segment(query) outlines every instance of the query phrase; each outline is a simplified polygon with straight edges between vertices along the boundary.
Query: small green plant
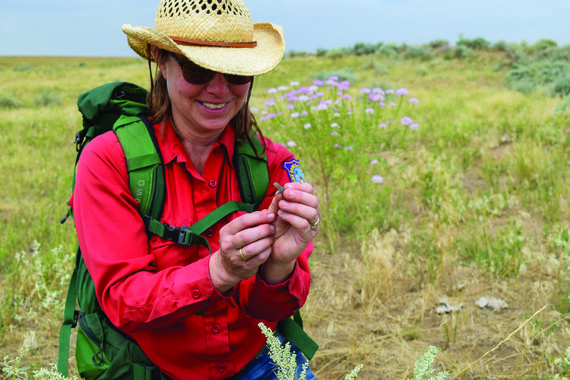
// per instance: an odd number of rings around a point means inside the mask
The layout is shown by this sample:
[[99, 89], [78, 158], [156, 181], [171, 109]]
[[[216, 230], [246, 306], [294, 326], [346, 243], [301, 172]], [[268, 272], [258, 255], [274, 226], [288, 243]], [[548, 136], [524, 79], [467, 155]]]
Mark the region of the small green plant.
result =
[[34, 98], [34, 102], [37, 106], [42, 107], [51, 107], [60, 106], [62, 105], [62, 101], [60, 96], [46, 91], [43, 91], [40, 96]]
[[449, 376], [448, 372], [442, 372], [433, 377], [432, 374], [435, 370], [432, 366], [434, 362], [435, 356], [437, 355], [438, 349], [434, 346], [429, 346], [426, 351], [420, 359], [415, 362], [414, 369], [413, 380], [444, 380]]
[[[308, 363], [304, 363], [301, 374], [298, 378], [297, 376], [297, 370], [296, 355], [291, 352], [291, 347], [289, 341], [284, 345], [282, 345], [278, 338], [274, 335], [272, 330], [266, 326], [261, 321], [258, 325], [267, 339], [267, 344], [269, 348], [269, 356], [276, 365], [276, 370], [275, 375], [280, 380], [306, 380], [306, 371], [308, 367]], [[345, 380], [352, 380], [356, 378], [363, 365], [359, 365], [350, 372], [345, 378]]]
[[21, 367], [20, 364], [22, 358], [19, 356], [12, 359], [8, 357], [4, 357], [2, 363], [0, 364], [2, 368], [2, 372], [6, 377], [7, 379], [16, 380], [77, 380], [77, 376], [66, 377], [52, 369], [43, 368], [36, 370], [32, 370], [28, 367]]

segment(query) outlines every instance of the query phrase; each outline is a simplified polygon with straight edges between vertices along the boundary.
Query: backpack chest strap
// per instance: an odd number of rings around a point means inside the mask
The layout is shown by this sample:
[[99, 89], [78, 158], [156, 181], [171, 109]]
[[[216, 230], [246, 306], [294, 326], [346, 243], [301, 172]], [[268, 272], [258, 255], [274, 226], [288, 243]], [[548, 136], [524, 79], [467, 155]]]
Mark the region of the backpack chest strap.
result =
[[188, 246], [193, 245], [200, 245], [205, 247], [212, 253], [211, 249], [207, 240], [201, 234], [213, 225], [230, 214], [237, 211], [241, 211], [249, 213], [254, 211], [256, 205], [244, 203], [236, 201], [230, 201], [217, 208], [194, 224], [189, 227], [184, 225], [180, 227], [175, 227], [159, 221], [147, 215], [143, 218], [147, 232], [157, 235], [164, 239], [170, 240], [182, 245]]

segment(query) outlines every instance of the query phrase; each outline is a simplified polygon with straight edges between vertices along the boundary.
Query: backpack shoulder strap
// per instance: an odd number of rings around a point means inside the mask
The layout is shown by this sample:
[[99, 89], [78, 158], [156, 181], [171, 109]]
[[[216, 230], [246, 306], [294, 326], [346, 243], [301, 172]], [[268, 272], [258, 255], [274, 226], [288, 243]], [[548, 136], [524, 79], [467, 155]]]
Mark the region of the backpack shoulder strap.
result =
[[234, 165], [242, 199], [245, 203], [253, 204], [256, 210], [264, 198], [269, 185], [269, 178], [267, 158], [266, 154], [260, 155], [263, 151], [262, 144], [257, 134], [251, 137], [251, 141], [255, 147], [255, 149], [246, 141], [239, 143], [237, 141], [234, 150]]
[[129, 179], [129, 187], [134, 197], [139, 203], [139, 213], [143, 219], [147, 216], [159, 220], [162, 212], [166, 189], [163, 162], [154, 131], [145, 115], [122, 115], [114, 125], [113, 129], [119, 140], [125, 155]]

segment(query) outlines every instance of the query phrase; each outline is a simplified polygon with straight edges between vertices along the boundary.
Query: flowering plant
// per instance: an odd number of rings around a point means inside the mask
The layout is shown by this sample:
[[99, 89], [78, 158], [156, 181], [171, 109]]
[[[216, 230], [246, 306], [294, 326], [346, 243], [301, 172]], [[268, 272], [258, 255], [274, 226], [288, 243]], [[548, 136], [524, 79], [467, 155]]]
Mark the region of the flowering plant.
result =
[[[257, 116], [261, 128], [276, 141], [284, 144], [301, 160], [309, 181], [316, 186], [326, 218], [323, 219], [324, 232], [333, 249], [336, 231], [357, 228], [360, 223], [371, 229], [374, 225], [385, 223], [382, 216], [390, 206], [391, 191], [385, 180], [390, 169], [386, 156], [386, 152], [396, 150], [405, 143], [409, 132], [416, 130], [421, 126], [409, 115], [420, 101], [410, 96], [407, 88], [392, 89], [370, 88], [352, 89], [349, 81], [341, 81], [335, 76], [331, 76], [327, 81], [316, 80], [309, 86], [301, 86], [299, 82], [291, 82], [289, 86], [268, 89], [270, 97], [260, 108], [252, 108], [252, 112]], [[405, 112], [403, 117], [398, 115]]]

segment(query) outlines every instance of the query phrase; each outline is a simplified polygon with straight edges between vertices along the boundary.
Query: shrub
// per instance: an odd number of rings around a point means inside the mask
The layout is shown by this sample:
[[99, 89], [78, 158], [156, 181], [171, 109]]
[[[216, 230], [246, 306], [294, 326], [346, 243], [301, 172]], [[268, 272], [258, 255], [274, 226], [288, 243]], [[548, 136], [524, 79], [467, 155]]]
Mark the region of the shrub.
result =
[[432, 48], [433, 49], [439, 49], [450, 45], [449, 41], [444, 39], [437, 39], [439, 40], [434, 40], [428, 43], [428, 46]]
[[300, 51], [290, 50], [287, 55], [290, 58], [299, 57], [303, 57], [308, 55], [308, 53], [303, 51]]
[[376, 45], [374, 44], [367, 43], [361, 42], [357, 42], [354, 46], [352, 50], [353, 54], [358, 56], [365, 55], [373, 54], [374, 53], [376, 49]]
[[37, 106], [44, 107], [60, 106], [62, 105], [62, 101], [60, 96], [46, 91], [43, 91], [40, 96], [34, 98], [34, 102]]
[[462, 38], [457, 42], [457, 46], [464, 46], [473, 50], [482, 50], [487, 49], [490, 45], [489, 41], [486, 40], [481, 37], [477, 37], [479, 38], [471, 39], [473, 40]]
[[532, 46], [536, 51], [545, 50], [553, 47], [557, 47], [558, 46], [556, 42], [552, 40], [546, 39], [542, 39], [538, 41]]
[[14, 109], [23, 107], [25, 105], [13, 94], [9, 93], [4, 95], [0, 96], [0, 109]]
[[559, 76], [554, 82], [551, 92], [552, 95], [555, 96], [567, 97], [566, 103], [568, 103], [568, 99], [570, 96], [570, 72], [566, 72], [565, 74]]
[[407, 46], [403, 56], [408, 59], [424, 57], [428, 57], [428, 59], [430, 55], [430, 51], [426, 50], [423, 46], [419, 45], [416, 45], [412, 46]]
[[516, 44], [512, 43], [510, 43], [506, 45], [506, 49], [505, 51], [512, 65], [516, 63], [520, 64], [524, 64], [528, 61], [528, 57], [527, 55], [521, 47]]
[[505, 40], [501, 40], [499, 41], [498, 41], [490, 47], [493, 49], [493, 50], [505, 52], [507, 49], [507, 43]]
[[316, 52], [316, 56], [319, 57], [323, 57], [327, 55], [327, 49], [323, 48], [317, 48]]
[[472, 57], [473, 53], [472, 54], [472, 49], [467, 46], [463, 45], [457, 45], [453, 51], [455, 58], [460, 59], [466, 59]]
[[15, 66], [11, 69], [14, 71], [17, 72], [23, 72], [32, 70], [30, 65], [22, 65], [20, 66]]
[[398, 55], [398, 49], [396, 45], [394, 44], [382, 44], [375, 52], [375, 54], [384, 57], [392, 57]]
[[339, 48], [337, 48], [328, 50], [326, 54], [326, 57], [334, 59], [338, 59], [350, 54], [350, 52], [347, 48], [343, 47]]

